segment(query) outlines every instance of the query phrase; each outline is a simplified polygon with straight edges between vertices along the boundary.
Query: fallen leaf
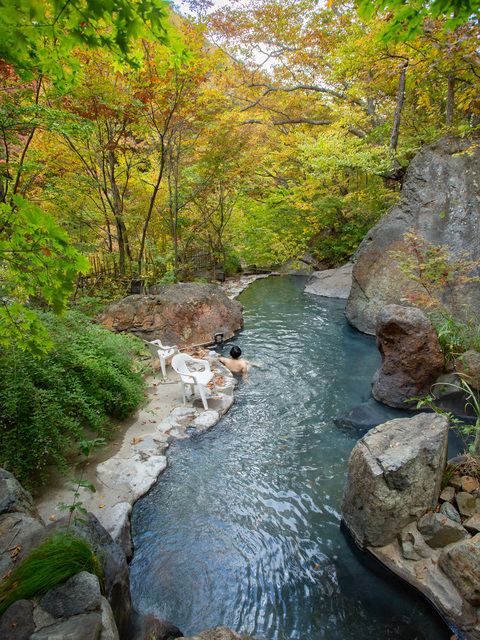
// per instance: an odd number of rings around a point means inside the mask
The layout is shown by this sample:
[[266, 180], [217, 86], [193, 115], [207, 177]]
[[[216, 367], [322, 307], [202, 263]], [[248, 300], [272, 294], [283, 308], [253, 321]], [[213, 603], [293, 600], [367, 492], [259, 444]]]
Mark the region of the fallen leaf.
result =
[[131, 469], [130, 474], [135, 474], [135, 472], [136, 471], [132, 470]]
[[51, 516], [50, 516], [49, 520], [51, 521], [55, 521], [55, 516], [53, 515]]
[[10, 552], [13, 548], [13, 553], [11, 554], [11, 558], [15, 560], [16, 560], [17, 557], [21, 549], [21, 545], [14, 547], [11, 549], [9, 549]]
[[100, 504], [99, 507], [99, 508], [103, 508], [105, 505], [104, 504]]
[[14, 622], [12, 622], [12, 627], [17, 627], [18, 625], [18, 623]]
[[143, 441], [143, 438], [133, 438], [132, 444], [135, 445]]
[[171, 429], [167, 430], [163, 433], [168, 434], [169, 434], [171, 430], [169, 430]]
[[317, 570], [318, 569], [320, 565], [319, 564], [315, 564], [314, 569], [315, 570]]

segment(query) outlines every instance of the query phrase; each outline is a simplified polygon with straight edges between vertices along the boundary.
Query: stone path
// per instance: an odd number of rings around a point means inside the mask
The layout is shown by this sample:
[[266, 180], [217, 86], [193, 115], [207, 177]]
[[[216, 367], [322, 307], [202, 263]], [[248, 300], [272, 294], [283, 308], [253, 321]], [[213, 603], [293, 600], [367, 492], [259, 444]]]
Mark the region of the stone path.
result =
[[[207, 357], [215, 374], [217, 393], [208, 397], [209, 411], [204, 410], [199, 397], [190, 398], [184, 407], [179, 378], [171, 368], [167, 367], [167, 381], [155, 376], [147, 379], [148, 391], [146, 404], [132, 417], [118, 425], [119, 435], [87, 463], [83, 461], [72, 467], [70, 475], [88, 480], [96, 489], [95, 493], [85, 488], [79, 488], [79, 500], [86, 509], [94, 514], [130, 557], [132, 551], [130, 536], [129, 516], [136, 500], [150, 489], [167, 465], [166, 451], [173, 438], [185, 438], [195, 433], [201, 432], [213, 426], [234, 402], [233, 391], [235, 381], [230, 372], [213, 357]], [[66, 515], [60, 508], [60, 503], [72, 504], [73, 495], [65, 484], [65, 475], [53, 480], [49, 487], [36, 499], [37, 508], [45, 521], [58, 519]], [[98, 462], [98, 456], [107, 458]]]
[[278, 275], [276, 274], [260, 274], [262, 275], [239, 276], [232, 278], [227, 279], [227, 280], [219, 285], [230, 299], [234, 299], [253, 282], [258, 279], [268, 278], [271, 275]]

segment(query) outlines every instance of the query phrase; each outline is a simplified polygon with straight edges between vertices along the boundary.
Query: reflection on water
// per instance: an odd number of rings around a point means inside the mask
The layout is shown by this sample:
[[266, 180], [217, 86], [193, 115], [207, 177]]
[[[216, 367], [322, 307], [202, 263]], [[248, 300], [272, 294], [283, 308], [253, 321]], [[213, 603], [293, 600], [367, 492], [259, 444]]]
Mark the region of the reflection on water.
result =
[[171, 445], [169, 467], [152, 490], [135, 505], [132, 520], [135, 550], [131, 573], [134, 607], [174, 623], [188, 636], [223, 623], [241, 633], [276, 638], [347, 640], [371, 639], [434, 640], [450, 638], [450, 632], [422, 600], [375, 573], [353, 549], [340, 528], [340, 506], [348, 457], [355, 440], [334, 427], [332, 418], [369, 398], [370, 379], [380, 362], [373, 338], [355, 332], [344, 320], [342, 302], [305, 296], [299, 279], [284, 277], [257, 281], [240, 297], [244, 306], [245, 328], [236, 339], [246, 358], [259, 364], [237, 388], [235, 405], [216, 427], [203, 435]]

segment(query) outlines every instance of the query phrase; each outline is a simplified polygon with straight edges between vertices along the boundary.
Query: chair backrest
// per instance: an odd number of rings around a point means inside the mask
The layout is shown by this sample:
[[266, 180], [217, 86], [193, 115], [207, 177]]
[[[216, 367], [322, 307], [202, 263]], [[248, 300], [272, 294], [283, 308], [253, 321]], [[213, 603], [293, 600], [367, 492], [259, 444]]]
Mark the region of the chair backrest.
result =
[[152, 358], [159, 358], [159, 346], [151, 342], [145, 341], [148, 347], [150, 354]]
[[189, 376], [190, 374], [187, 366], [187, 362], [193, 360], [188, 354], [180, 353], [173, 356], [172, 361], [172, 368], [180, 375], [185, 375]]
[[153, 344], [158, 346], [156, 347], [164, 350], [167, 350], [176, 348], [176, 345], [168, 346], [162, 344], [161, 339], [156, 339], [151, 341], [152, 345]]

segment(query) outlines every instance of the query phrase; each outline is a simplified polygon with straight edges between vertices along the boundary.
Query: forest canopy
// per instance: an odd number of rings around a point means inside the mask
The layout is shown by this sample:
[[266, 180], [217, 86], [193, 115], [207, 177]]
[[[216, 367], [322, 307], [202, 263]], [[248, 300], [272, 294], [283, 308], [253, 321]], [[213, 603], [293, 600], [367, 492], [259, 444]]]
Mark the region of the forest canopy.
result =
[[[218, 7], [208, 1], [190, 0], [188, 16], [160, 0], [76, 0], [65, 4], [53, 0], [0, 3], [0, 243], [1, 267], [0, 346], [7, 348], [12, 342], [41, 355], [52, 344], [34, 307], [41, 304], [60, 314], [81, 294], [124, 296], [132, 277], [141, 277], [149, 283], [202, 278], [202, 265], [232, 274], [241, 263], [269, 267], [308, 251], [320, 265], [337, 266], [350, 258], [367, 231], [397, 198], [406, 167], [421, 147], [444, 135], [477, 136], [480, 119], [478, 12], [468, 1], [402, 2], [330, 2], [325, 6], [315, 0], [247, 0]], [[112, 277], [100, 275], [109, 268]]]

